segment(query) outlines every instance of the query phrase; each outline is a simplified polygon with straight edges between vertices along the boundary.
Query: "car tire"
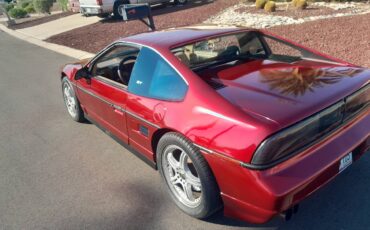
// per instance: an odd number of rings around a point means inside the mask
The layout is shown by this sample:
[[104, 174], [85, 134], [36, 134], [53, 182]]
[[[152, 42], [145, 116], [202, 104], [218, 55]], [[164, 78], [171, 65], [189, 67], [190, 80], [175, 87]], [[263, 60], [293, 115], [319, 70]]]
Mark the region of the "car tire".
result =
[[175, 0], [175, 4], [182, 5], [186, 4], [188, 1], [189, 0]]
[[73, 88], [67, 77], [63, 77], [62, 82], [62, 90], [64, 102], [67, 109], [68, 113], [73, 120], [77, 122], [85, 122], [86, 120], [84, 116], [84, 113], [80, 105], [78, 98], [77, 98]]
[[[211, 170], [207, 162], [201, 154], [198, 148], [180, 134], [173, 132], [168, 132], [160, 140], [157, 146], [157, 160], [158, 168], [162, 178], [166, 185], [167, 190], [171, 198], [174, 202], [181, 210], [189, 215], [199, 219], [203, 219], [210, 216], [221, 208], [222, 208], [222, 203], [218, 186]], [[184, 162], [182, 172], [180, 172], [181, 165], [177, 171], [172, 166], [181, 164], [181, 162]], [[174, 163], [176, 159], [176, 164]], [[185, 192], [185, 187], [187, 188]]]
[[119, 13], [119, 8], [121, 5], [128, 4], [128, 2], [124, 1], [116, 1], [114, 4], [113, 11], [113, 15], [114, 19], [121, 20], [122, 20], [122, 16]]

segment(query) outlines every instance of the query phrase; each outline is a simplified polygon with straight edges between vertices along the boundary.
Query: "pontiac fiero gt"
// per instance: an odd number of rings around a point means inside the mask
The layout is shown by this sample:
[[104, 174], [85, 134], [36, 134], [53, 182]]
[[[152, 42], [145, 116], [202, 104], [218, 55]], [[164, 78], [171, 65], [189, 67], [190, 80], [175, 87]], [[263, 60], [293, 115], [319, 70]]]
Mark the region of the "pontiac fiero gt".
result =
[[121, 39], [108, 46], [90, 60], [67, 65], [62, 69], [61, 77], [64, 100], [70, 116], [76, 121], [88, 119], [155, 168], [159, 170], [171, 198], [178, 207], [186, 213], [197, 218], [206, 218], [222, 208], [225, 215], [256, 223], [262, 223], [281, 213], [291, 215], [302, 200], [334, 178], [369, 150], [370, 117], [369, 112], [370, 90], [370, 70], [325, 55], [264, 31], [241, 28], [181, 28], [137, 35]]

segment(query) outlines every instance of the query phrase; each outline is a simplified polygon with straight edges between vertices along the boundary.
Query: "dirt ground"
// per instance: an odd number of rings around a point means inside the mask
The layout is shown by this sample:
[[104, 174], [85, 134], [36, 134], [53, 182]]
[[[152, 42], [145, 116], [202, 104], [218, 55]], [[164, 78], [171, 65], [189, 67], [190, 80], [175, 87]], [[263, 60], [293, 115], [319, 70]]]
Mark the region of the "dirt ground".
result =
[[347, 61], [361, 66], [370, 67], [370, 14], [365, 14], [363, 15], [351, 16], [308, 22], [301, 24], [275, 27], [268, 29], [271, 31], [284, 37], [288, 38], [306, 46]]

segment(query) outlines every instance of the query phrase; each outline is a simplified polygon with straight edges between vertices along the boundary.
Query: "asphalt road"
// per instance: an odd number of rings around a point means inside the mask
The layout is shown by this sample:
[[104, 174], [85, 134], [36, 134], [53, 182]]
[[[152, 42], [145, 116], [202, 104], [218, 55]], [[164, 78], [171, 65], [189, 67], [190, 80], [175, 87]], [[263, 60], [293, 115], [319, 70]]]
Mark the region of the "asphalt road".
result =
[[296, 229], [370, 229], [370, 153], [349, 168], [327, 186], [302, 203], [300, 211], [290, 222], [284, 222], [277, 218], [264, 225], [254, 225], [225, 218], [220, 213], [206, 221], [196, 220], [182, 213], [168, 199], [158, 173], [130, 153], [92, 124], [77, 124], [69, 118], [63, 104], [58, 73], [60, 66], [72, 59], [13, 38], [0, 31], [0, 212], [0, 229]]

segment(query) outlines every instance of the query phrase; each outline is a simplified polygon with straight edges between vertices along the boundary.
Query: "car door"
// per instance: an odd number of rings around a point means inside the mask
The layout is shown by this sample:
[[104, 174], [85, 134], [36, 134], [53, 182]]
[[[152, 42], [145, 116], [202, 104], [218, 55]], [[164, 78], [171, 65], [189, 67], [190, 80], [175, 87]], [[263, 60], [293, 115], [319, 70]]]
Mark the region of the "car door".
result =
[[82, 101], [86, 115], [123, 142], [128, 143], [128, 136], [126, 122], [126, 115], [125, 110], [127, 99], [127, 86], [119, 79], [118, 68], [122, 60], [126, 58], [135, 56], [140, 51], [137, 47], [120, 44], [115, 44], [97, 57], [89, 66], [90, 78], [86, 80], [80, 80], [78, 84], [80, 85], [78, 93]]
[[153, 162], [154, 158], [152, 148], [152, 137], [156, 130], [166, 126], [165, 121], [166, 113], [171, 112], [167, 110], [173, 108], [174, 104], [178, 108], [182, 105], [181, 102], [184, 98], [188, 89], [187, 83], [171, 65], [158, 53], [150, 48], [143, 47], [139, 54], [132, 72], [128, 88], [129, 93], [128, 96], [126, 109], [127, 117], [127, 125], [130, 145], [137, 149]]

